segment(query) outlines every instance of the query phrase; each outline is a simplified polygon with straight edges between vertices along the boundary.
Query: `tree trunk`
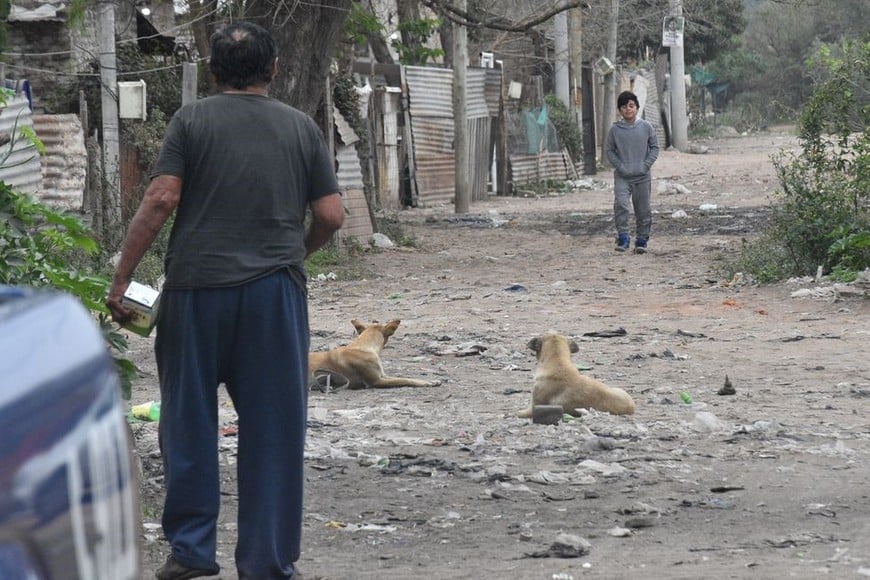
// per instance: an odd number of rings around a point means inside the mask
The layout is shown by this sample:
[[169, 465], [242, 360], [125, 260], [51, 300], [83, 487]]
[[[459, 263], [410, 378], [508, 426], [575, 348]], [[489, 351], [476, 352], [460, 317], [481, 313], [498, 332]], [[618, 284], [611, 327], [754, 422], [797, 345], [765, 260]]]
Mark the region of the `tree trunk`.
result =
[[[210, 55], [210, 32], [213, 27], [217, 4], [215, 0], [188, 0], [187, 4], [188, 6], [191, 19], [191, 26], [194, 38], [194, 43], [199, 57], [205, 59]], [[204, 66], [206, 80], [209, 88], [209, 94], [215, 92], [216, 88], [213, 76], [208, 71], [208, 67]]]
[[452, 24], [448, 19], [441, 17], [441, 24], [439, 27], [439, 35], [444, 56], [443, 61], [446, 65], [453, 62], [453, 28]]
[[[393, 64], [395, 63], [386, 40], [379, 30], [375, 31], [369, 30], [364, 33], [370, 47], [373, 56], [378, 63], [387, 64]], [[366, 3], [361, 3], [361, 9], [376, 19], [377, 18], [371, 5]]]
[[[615, 119], [616, 103], [616, 71], [614, 70], [605, 76], [605, 87], [601, 109], [601, 130], [599, 134], [599, 147], [603, 149], [603, 144], [610, 126]], [[609, 25], [609, 32], [607, 42], [607, 57], [615, 66], [617, 62], [616, 58], [618, 38], [618, 28], [619, 0], [610, 0], [611, 9]], [[602, 152], [602, 159], [606, 158]]]
[[[323, 99], [332, 59], [341, 37], [352, 0], [323, 0], [303, 2], [287, 2], [276, 5], [268, 0], [254, 0], [245, 8], [248, 18], [269, 29], [274, 36], [278, 46], [278, 73], [270, 89], [271, 96], [293, 106], [316, 118]], [[268, 16], [256, 19], [250, 15], [262, 15]]]
[[365, 33], [376, 62], [384, 64], [395, 64], [395, 63], [386, 41], [380, 33], [377, 32]]
[[[397, 0], [396, 4], [397, 8], [398, 23], [404, 23], [421, 20], [419, 0]], [[411, 31], [406, 29], [401, 31], [402, 42], [407, 46], [412, 47], [416, 47], [420, 45], [421, 40]]]

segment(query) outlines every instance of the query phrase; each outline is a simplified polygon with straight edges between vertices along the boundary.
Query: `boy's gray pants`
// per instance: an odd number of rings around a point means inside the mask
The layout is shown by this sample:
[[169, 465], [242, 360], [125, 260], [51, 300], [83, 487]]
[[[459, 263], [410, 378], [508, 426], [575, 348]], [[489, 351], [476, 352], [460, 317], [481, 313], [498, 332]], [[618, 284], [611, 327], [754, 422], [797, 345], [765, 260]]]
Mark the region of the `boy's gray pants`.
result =
[[635, 183], [631, 183], [617, 176], [614, 181], [614, 214], [615, 226], [618, 234], [630, 234], [630, 216], [633, 205], [636, 223], [636, 238], [649, 239], [652, 221], [651, 200], [651, 180]]

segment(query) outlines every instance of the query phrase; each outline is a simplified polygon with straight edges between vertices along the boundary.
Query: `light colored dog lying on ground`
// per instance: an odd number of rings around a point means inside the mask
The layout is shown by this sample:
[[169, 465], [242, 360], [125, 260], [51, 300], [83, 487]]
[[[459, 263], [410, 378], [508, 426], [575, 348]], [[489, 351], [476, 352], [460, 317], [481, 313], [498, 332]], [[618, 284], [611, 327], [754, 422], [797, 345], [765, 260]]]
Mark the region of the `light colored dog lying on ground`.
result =
[[578, 409], [594, 409], [615, 414], [634, 414], [635, 404], [631, 396], [622, 389], [609, 387], [599, 381], [581, 374], [571, 360], [571, 354], [579, 351], [576, 343], [552, 331], [529, 341], [528, 346], [536, 355], [538, 363], [534, 378], [531, 406], [519, 412], [517, 416], [527, 418], [533, 416], [533, 407], [539, 405], [561, 405], [565, 413], [578, 416]]
[[367, 325], [355, 319], [350, 321], [359, 335], [348, 345], [324, 352], [309, 352], [309, 380], [313, 379], [315, 371], [322, 369], [339, 374], [348, 379], [348, 388], [355, 389], [370, 387], [377, 388], [404, 387], [427, 387], [440, 385], [441, 381], [426, 381], [417, 379], [386, 376], [382, 364], [380, 355], [389, 337], [393, 336], [401, 320], [392, 320], [385, 324], [375, 322]]

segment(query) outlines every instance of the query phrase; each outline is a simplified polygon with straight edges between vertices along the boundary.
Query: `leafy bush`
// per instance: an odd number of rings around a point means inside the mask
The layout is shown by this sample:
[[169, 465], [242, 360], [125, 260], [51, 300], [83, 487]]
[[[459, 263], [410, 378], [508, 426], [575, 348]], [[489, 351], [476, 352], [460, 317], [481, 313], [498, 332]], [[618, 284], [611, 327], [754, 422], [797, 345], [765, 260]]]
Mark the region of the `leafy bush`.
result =
[[104, 302], [109, 286], [109, 279], [75, 269], [69, 265], [69, 256], [79, 251], [91, 255], [99, 251], [87, 227], [76, 217], [43, 205], [31, 197], [14, 191], [4, 182], [0, 182], [0, 284], [20, 286], [51, 287], [74, 295], [89, 309], [95, 313], [104, 337], [115, 352], [115, 361], [121, 381], [123, 398], [129, 399], [132, 381], [138, 371], [132, 362], [122, 356], [128, 349], [126, 338], [112, 321]]
[[431, 60], [444, 56], [444, 51], [439, 48], [431, 48], [425, 44], [431, 36], [437, 32], [441, 22], [437, 19], [422, 18], [399, 22], [397, 30], [402, 33], [402, 40], [394, 39], [391, 44], [397, 52], [401, 63], [411, 65], [424, 65]]
[[759, 239], [747, 245], [740, 259], [730, 267], [734, 271], [741, 266], [753, 266], [748, 270], [761, 281], [814, 273], [820, 265], [825, 274], [834, 273], [837, 278], [847, 280], [863, 269], [870, 268], [870, 40], [860, 42], [846, 42], [837, 52], [827, 47], [820, 50], [814, 63], [824, 72], [801, 115], [799, 136], [801, 151], [797, 153], [782, 153], [773, 160], [782, 189], [777, 194], [778, 204], [773, 206], [769, 230]]
[[545, 102], [549, 108], [548, 115], [555, 128], [559, 141], [568, 151], [574, 163], [580, 162], [583, 158], [583, 137], [582, 130], [578, 124], [574, 115], [557, 96], [553, 94], [545, 95]]
[[341, 264], [342, 258], [336, 244], [333, 242], [313, 252], [306, 260], [305, 265], [307, 273], [309, 277], [315, 277], [321, 274], [328, 274], [333, 267]]

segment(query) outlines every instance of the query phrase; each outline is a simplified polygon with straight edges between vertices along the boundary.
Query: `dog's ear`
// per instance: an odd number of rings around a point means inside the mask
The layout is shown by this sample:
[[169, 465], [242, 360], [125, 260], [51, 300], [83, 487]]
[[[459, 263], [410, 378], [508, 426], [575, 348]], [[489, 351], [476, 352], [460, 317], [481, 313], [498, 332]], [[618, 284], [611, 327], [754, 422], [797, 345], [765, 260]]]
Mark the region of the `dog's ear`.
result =
[[569, 340], [569, 348], [571, 353], [575, 353], [579, 352], [579, 348], [578, 344], [574, 341], [573, 340]]
[[366, 325], [360, 321], [356, 319], [352, 319], [351, 322], [358, 334], [362, 334], [365, 330], [366, 329]]
[[537, 355], [539, 354], [542, 347], [542, 341], [540, 337], [535, 337], [528, 342], [527, 347], [531, 350]]
[[393, 335], [397, 329], [400, 323], [400, 320], [394, 319], [385, 324], [383, 328], [383, 334], [385, 337], [389, 337]]

